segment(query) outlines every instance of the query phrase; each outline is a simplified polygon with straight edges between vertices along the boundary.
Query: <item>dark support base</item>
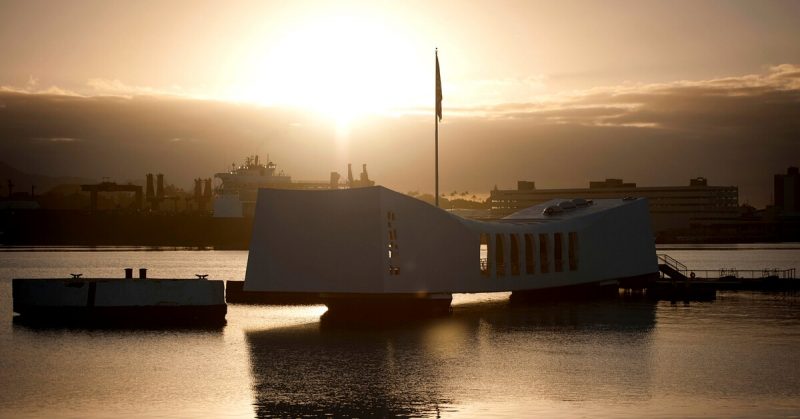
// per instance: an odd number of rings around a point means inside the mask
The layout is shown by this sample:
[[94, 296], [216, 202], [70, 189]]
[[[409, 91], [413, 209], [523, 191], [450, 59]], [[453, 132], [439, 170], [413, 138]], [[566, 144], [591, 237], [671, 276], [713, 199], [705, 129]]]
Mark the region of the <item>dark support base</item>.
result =
[[658, 300], [666, 300], [675, 302], [680, 301], [712, 301], [716, 299], [716, 288], [693, 284], [688, 286], [682, 282], [676, 282], [671, 284], [655, 284], [646, 290], [646, 296], [651, 299]]
[[244, 281], [226, 281], [226, 300], [228, 303], [251, 304], [276, 305], [314, 305], [323, 304], [323, 300], [318, 293], [312, 293], [290, 292], [286, 293], [258, 291], [243, 291]]
[[30, 306], [14, 307], [21, 315], [14, 317], [14, 324], [36, 327], [74, 327], [107, 328], [220, 328], [226, 324], [227, 305], [191, 306], [91, 307], [42, 307]]
[[365, 319], [369, 318], [380, 319], [407, 319], [432, 317], [450, 314], [452, 297], [450, 294], [425, 295], [409, 294], [322, 294], [323, 302], [328, 308], [327, 317]]
[[649, 288], [653, 284], [659, 279], [659, 275], [656, 271], [655, 273], [623, 278], [618, 279], [619, 284], [619, 288], [630, 290], [641, 290]]
[[617, 281], [607, 281], [602, 284], [594, 283], [536, 290], [513, 291], [510, 298], [510, 303], [522, 303], [552, 301], [581, 301], [599, 299], [616, 298], [619, 294], [619, 285]]

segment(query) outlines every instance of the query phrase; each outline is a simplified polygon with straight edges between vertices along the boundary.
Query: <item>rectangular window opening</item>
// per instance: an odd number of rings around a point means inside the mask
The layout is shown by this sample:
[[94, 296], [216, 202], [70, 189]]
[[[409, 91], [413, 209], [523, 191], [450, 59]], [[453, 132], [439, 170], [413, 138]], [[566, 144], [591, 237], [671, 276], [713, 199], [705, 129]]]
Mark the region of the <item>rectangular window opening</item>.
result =
[[504, 251], [503, 234], [496, 234], [495, 239], [495, 263], [497, 275], [505, 275], [506, 271], [504, 256]]
[[512, 275], [520, 275], [520, 265], [518, 236], [515, 234], [510, 234], [510, 266]]
[[539, 258], [541, 270], [542, 273], [549, 273], [548, 242], [548, 234], [539, 234], [539, 252], [540, 256]]
[[526, 274], [531, 275], [535, 273], [534, 254], [534, 242], [532, 234], [524, 234], [525, 246], [525, 258]]
[[554, 233], [554, 252], [555, 272], [563, 272], [563, 233]]
[[572, 271], [576, 271], [578, 268], [578, 237], [576, 232], [570, 232], [568, 235], [568, 249], [569, 269]]

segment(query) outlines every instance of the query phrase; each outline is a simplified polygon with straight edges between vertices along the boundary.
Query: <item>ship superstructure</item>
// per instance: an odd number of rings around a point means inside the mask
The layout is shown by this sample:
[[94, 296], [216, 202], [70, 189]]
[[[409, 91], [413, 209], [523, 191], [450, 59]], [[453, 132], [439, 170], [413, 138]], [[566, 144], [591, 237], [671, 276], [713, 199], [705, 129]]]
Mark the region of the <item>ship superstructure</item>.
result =
[[338, 182], [341, 177], [338, 172], [331, 172], [329, 181], [293, 181], [291, 176], [277, 169], [277, 165], [268, 159], [266, 164], [260, 163], [258, 155], [246, 157], [244, 164], [237, 167], [234, 163], [228, 172], [217, 173], [213, 176], [221, 181], [215, 189], [214, 210], [214, 216], [224, 218], [253, 217], [259, 188], [287, 189], [320, 190], [374, 186], [374, 181], [369, 179], [365, 163], [359, 179], [353, 178], [351, 165], [348, 165], [348, 177], [345, 183]]

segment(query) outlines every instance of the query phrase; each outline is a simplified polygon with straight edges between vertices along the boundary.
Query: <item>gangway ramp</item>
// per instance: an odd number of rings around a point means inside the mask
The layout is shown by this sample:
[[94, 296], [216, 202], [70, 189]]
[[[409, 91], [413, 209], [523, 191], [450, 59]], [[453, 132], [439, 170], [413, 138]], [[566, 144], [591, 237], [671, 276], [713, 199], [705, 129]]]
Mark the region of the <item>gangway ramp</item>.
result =
[[658, 254], [659, 264], [658, 263], [659, 270], [662, 274], [668, 276], [670, 279], [675, 280], [685, 281], [689, 279], [687, 275], [688, 269], [684, 264], [666, 254]]

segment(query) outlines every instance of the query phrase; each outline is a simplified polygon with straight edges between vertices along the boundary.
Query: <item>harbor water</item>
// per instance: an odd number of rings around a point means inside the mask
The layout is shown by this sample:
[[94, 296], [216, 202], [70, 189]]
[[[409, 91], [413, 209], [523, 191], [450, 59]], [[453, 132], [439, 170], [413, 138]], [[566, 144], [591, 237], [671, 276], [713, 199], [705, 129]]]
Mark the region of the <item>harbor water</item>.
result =
[[[121, 248], [8, 248], [0, 250], [0, 417], [287, 417], [311, 416], [490, 417], [780, 417], [800, 415], [800, 295], [721, 291], [714, 302], [674, 303], [631, 297], [590, 302], [540, 302], [521, 305], [509, 305], [508, 294], [455, 295], [452, 315], [442, 318], [398, 324], [344, 324], [324, 318], [325, 306], [265, 306], [229, 305], [225, 327], [208, 330], [104, 330], [32, 328], [12, 322], [11, 278], [18, 277], [122, 276], [124, 267], [147, 267], [149, 277], [188, 277], [207, 273], [210, 279], [243, 280], [247, 259], [246, 251]], [[687, 246], [658, 249], [694, 269], [735, 269], [800, 268], [800, 244]]]

